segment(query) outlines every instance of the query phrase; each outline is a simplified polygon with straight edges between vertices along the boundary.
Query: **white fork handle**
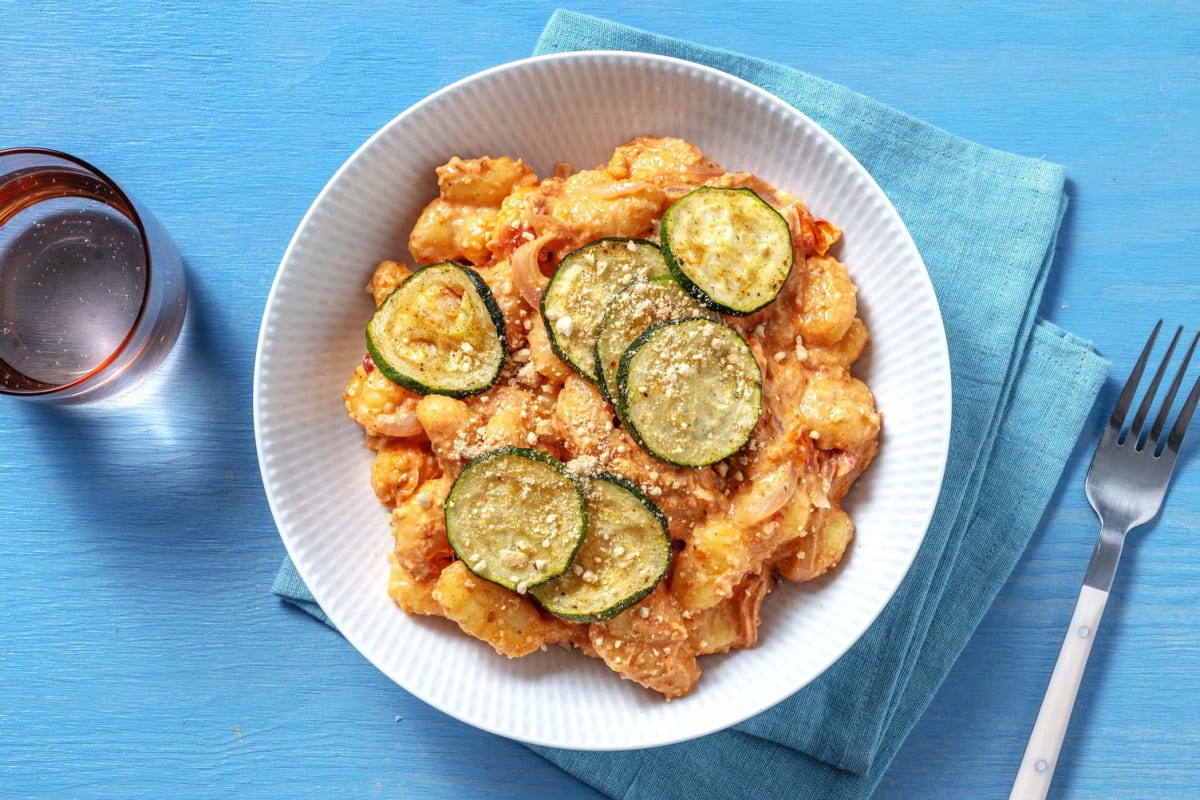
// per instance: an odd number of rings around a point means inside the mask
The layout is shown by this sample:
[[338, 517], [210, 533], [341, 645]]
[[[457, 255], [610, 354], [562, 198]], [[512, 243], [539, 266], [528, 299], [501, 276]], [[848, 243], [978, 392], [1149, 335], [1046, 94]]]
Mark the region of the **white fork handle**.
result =
[[1095, 634], [1108, 597], [1106, 592], [1084, 584], [1078, 600], [1010, 795], [1010, 800], [1028, 800], [1046, 797]]

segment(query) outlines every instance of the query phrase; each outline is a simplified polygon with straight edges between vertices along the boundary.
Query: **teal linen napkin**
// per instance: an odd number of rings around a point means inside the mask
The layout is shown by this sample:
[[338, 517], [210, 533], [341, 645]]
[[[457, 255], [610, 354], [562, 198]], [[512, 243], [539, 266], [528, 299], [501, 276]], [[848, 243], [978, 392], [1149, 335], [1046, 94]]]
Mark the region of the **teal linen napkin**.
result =
[[[903, 217], [927, 265], [943, 314], [950, 349], [954, 408], [950, 453], [943, 490], [925, 542], [899, 591], [867, 633], [826, 673], [788, 700], [733, 729], [672, 747], [621, 753], [590, 753], [534, 748], [537, 752], [610, 796], [625, 798], [740, 796], [808, 796], [867, 797], [924, 709], [1015, 564], [1037, 526], [1107, 372], [1107, 365], [1085, 342], [1035, 317], [1066, 203], [1064, 167], [993, 150], [956, 137], [839, 86], [778, 64], [660, 36], [573, 12], [558, 11], [552, 16], [537, 46], [537, 54], [588, 49], [636, 50], [684, 58], [729, 72], [767, 89], [807, 114], [843, 143], [871, 173]], [[290, 562], [285, 560], [272, 591], [320, 614]]]

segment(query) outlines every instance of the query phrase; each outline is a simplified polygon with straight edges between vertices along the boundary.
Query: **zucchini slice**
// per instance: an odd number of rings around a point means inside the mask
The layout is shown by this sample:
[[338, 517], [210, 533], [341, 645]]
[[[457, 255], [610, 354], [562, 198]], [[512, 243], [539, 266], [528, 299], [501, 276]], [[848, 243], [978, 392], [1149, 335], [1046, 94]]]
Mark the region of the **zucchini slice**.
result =
[[418, 394], [438, 394], [461, 397], [483, 392], [495, 383], [503, 366], [506, 352], [506, 338], [503, 316], [484, 280], [470, 268], [448, 261], [421, 268], [404, 280], [383, 302], [372, 316], [366, 327], [367, 348], [375, 364], [388, 379]]
[[589, 520], [587, 533], [569, 571], [530, 592], [546, 610], [558, 617], [577, 622], [605, 621], [613, 618], [649, 594], [668, 571], [671, 555], [671, 546], [666, 517], [636, 485], [625, 479], [611, 474], [602, 474], [590, 479], [586, 492]]
[[710, 465], [733, 454], [749, 440], [761, 412], [762, 378], [760, 367], [748, 345], [730, 325], [702, 318], [689, 318], [655, 322], [625, 351], [619, 364], [617, 412], [635, 439], [650, 453], [665, 461], [684, 467]]
[[452, 486], [444, 503], [447, 538], [456, 555], [476, 576], [522, 594], [526, 591], [566, 572], [582, 541], [588, 525], [587, 507], [581, 487], [560, 462], [543, 452], [503, 446], [468, 462]]
[[541, 301], [541, 313], [549, 340], [556, 355], [582, 376], [593, 382], [597, 381], [594, 352], [595, 336], [606, 306], [619, 290], [632, 281], [649, 277], [669, 274], [662, 253], [654, 243], [643, 240], [613, 237], [598, 240], [581, 247], [563, 258], [546, 288]]
[[667, 319], [691, 317], [705, 317], [715, 320], [721, 319], [717, 313], [705, 307], [683, 289], [669, 275], [632, 282], [619, 292], [607, 306], [596, 334], [595, 349], [597, 384], [604, 396], [615, 405], [617, 373], [620, 358], [629, 345], [648, 327], [655, 322]]
[[743, 316], [763, 308], [778, 295], [793, 266], [792, 240], [788, 223], [777, 211], [750, 189], [702, 187], [687, 193], [668, 208], [661, 222], [663, 253], [669, 268], [680, 284], [702, 302], [725, 313]]

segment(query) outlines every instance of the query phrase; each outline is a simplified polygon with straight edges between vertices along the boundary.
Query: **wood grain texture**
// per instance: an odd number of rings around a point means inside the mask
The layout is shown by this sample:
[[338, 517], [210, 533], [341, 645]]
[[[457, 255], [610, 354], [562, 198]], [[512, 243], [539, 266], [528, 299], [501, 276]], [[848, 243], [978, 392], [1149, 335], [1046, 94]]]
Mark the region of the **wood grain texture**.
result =
[[[104, 406], [63, 410], [10, 402], [0, 406], [0, 708], [0, 797], [329, 796], [355, 797], [588, 796], [586, 789], [519, 745], [470, 729], [426, 706], [387, 681], [337, 635], [277, 601], [267, 590], [283, 552], [258, 479], [249, 390], [258, 326], [275, 268], [298, 221], [326, 180], [364, 139], [407, 105], [467, 73], [527, 55], [556, 3], [288, 3], [0, 2], [0, 146], [37, 144], [77, 153], [109, 172], [154, 210], [185, 255], [192, 294], [184, 335], [166, 367], [134, 395]], [[1042, 314], [1098, 345], [1115, 369], [1098, 406], [1109, 408], [1154, 319], [1200, 326], [1200, 158], [1200, 17], [1192, 3], [1123, 4], [761, 1], [750, 7], [706, 1], [687, 4], [562, 3], [626, 23], [785, 62], [848, 86], [970, 139], [1069, 166], [1071, 200]], [[1100, 630], [1056, 774], [1051, 797], [1188, 797], [1200, 786], [1200, 627], [1200, 449], [1183, 459], [1163, 515], [1131, 538]], [[879, 787], [879, 798], [1006, 797], [1073, 606], [1098, 527], [1081, 491], [1092, 442], [1085, 434], [1035, 541]], [[1098, 432], [1104, 412], [1098, 407], [1088, 431]]]

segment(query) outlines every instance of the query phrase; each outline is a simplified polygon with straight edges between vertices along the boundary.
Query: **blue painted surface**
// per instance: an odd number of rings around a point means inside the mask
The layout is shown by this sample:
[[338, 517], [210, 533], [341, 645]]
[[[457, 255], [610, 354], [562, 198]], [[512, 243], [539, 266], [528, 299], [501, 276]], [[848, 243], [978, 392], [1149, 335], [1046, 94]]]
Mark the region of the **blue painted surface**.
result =
[[[265, 502], [254, 455], [250, 384], [258, 325], [273, 273], [295, 226], [327, 178], [367, 136], [408, 105], [458, 77], [529, 54], [555, 3], [505, 1], [462, 4], [269, 2], [252, 5], [79, 0], [71, 3], [0, 3], [0, 146], [39, 145], [75, 152], [108, 171], [154, 210], [185, 255], [193, 294], [183, 338], [166, 366], [135, 394], [103, 406], [61, 410], [7, 401], [0, 411], [0, 797], [312, 796], [517, 797], [587, 791], [522, 746], [462, 726], [396, 688], [330, 630], [282, 604], [267, 591], [283, 551]], [[1154, 318], [1200, 327], [1200, 156], [1200, 15], [1191, 3], [1128, 4], [760, 2], [748, 9], [729, 4], [563, 4], [655, 31], [771, 58], [837, 81], [977, 142], [1068, 165], [1071, 200], [1042, 314], [1096, 344], [1115, 366], [1099, 406], [1110, 406]], [[1164, 514], [1131, 540], [1089, 666], [1051, 796], [1191, 796], [1200, 784], [1200, 538], [1200, 466], [1196, 450], [1181, 465]], [[1099, 407], [1031, 548], [880, 785], [879, 798], [1005, 796], [1060, 643], [1097, 529], [1081, 490], [1092, 441], [1104, 415]]]

